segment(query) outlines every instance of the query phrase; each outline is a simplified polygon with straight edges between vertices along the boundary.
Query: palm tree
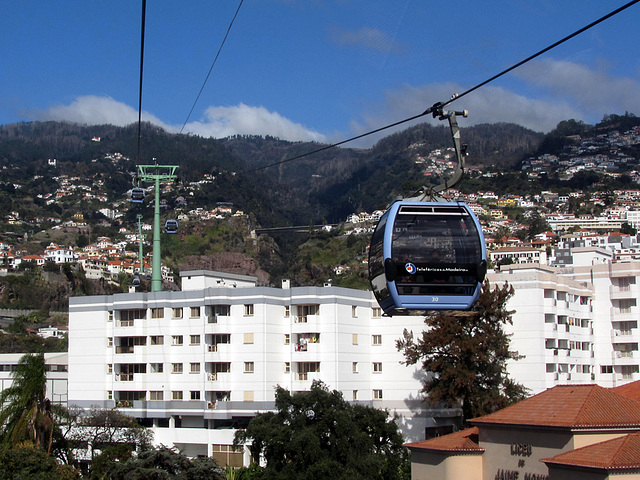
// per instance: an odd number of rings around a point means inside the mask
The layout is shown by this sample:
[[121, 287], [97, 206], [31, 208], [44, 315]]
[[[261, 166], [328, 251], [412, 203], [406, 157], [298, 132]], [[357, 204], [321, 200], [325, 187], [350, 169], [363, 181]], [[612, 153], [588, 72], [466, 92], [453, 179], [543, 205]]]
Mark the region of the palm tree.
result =
[[51, 401], [46, 397], [46, 380], [44, 354], [38, 354], [32, 355], [28, 354], [20, 358], [16, 370], [12, 373], [13, 381], [12, 386], [0, 392], [0, 443], [9, 446], [15, 445], [25, 440], [33, 442], [34, 446], [50, 454], [53, 437], [54, 425]]

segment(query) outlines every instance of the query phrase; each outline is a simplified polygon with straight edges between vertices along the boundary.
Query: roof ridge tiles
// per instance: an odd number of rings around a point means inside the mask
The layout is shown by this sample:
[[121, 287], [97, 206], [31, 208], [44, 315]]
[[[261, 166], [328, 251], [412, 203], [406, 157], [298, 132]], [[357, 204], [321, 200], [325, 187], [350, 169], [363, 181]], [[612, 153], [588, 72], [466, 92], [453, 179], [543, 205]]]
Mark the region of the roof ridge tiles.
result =
[[611, 427], [620, 428], [632, 426], [636, 427], [640, 426], [640, 402], [617, 393], [610, 389], [594, 385], [559, 385], [498, 411], [469, 421], [471, 425], [484, 424], [502, 424], [525, 425], [565, 428]]

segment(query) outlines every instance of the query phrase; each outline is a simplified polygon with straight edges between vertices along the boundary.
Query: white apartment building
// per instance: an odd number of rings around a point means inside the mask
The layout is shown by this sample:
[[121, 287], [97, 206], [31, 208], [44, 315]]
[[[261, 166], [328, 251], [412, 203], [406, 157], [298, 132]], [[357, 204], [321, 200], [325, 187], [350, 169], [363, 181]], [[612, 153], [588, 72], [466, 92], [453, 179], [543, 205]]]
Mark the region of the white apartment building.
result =
[[506, 282], [514, 288], [514, 294], [507, 304], [507, 309], [513, 311], [512, 325], [505, 325], [504, 330], [511, 335], [510, 348], [523, 356], [518, 361], [508, 361], [508, 372], [512, 379], [528, 388], [531, 394], [536, 394], [556, 385], [571, 383], [579, 384], [592, 383], [601, 378], [595, 375], [597, 364], [593, 355], [595, 340], [593, 325], [594, 289], [591, 285], [558, 275], [555, 269], [544, 265], [523, 263], [502, 266], [499, 273], [488, 273], [487, 277], [492, 287], [501, 286]]
[[286, 280], [281, 288], [257, 287], [255, 277], [206, 271], [182, 271], [182, 291], [135, 293], [71, 298], [69, 309], [69, 406], [117, 408], [153, 427], [155, 443], [176, 446], [188, 455], [213, 455], [223, 464], [239, 465], [250, 461], [247, 452], [233, 450], [232, 443], [236, 429], [244, 427], [256, 412], [274, 410], [275, 387], [279, 385], [293, 392], [309, 389], [313, 380], [322, 380], [329, 388], [341, 391], [346, 399], [384, 409], [398, 416], [398, 423], [407, 441], [424, 440], [426, 429], [454, 424], [456, 409], [429, 410], [422, 402], [421, 390], [424, 373], [419, 366], [405, 366], [395, 344], [405, 328], [418, 332], [424, 327], [423, 317], [384, 317], [370, 292], [334, 287], [291, 287]]
[[[504, 329], [511, 334], [511, 348], [524, 357], [509, 363], [508, 370], [512, 378], [530, 389], [535, 394], [559, 384], [574, 384], [595, 383], [604, 387], [614, 387], [639, 379], [640, 355], [638, 347], [640, 340], [638, 299], [640, 295], [640, 262], [594, 263], [585, 262], [563, 268], [524, 264], [503, 266], [500, 272], [487, 274], [489, 281], [496, 286], [506, 282], [514, 287], [514, 295], [507, 304], [507, 308], [514, 311], [512, 325]], [[591, 249], [595, 259], [599, 249]]]

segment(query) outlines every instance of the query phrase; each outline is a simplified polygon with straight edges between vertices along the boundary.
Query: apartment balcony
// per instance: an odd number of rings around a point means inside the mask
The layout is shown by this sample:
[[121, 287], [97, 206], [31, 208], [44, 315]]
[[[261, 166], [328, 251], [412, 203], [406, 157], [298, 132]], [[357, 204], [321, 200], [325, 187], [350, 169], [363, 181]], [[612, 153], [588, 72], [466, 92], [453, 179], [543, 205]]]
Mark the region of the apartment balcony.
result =
[[121, 382], [130, 382], [134, 381], [134, 374], [132, 373], [116, 373], [114, 376], [115, 380]]
[[612, 307], [610, 310], [611, 319], [614, 321], [638, 320], [638, 309], [635, 305], [634, 307]]
[[638, 343], [638, 338], [639, 330], [636, 328], [629, 329], [612, 329], [611, 334], [611, 341], [616, 344], [621, 343]]
[[640, 379], [640, 374], [636, 373], [621, 373], [615, 375], [616, 379], [616, 383], [617, 381], [619, 386], [620, 385], [624, 383], [629, 383]]
[[631, 286], [617, 286], [613, 285], [609, 287], [609, 295], [612, 300], [619, 299], [633, 299], [637, 297], [638, 293], [636, 289], [632, 289]]
[[637, 350], [633, 351], [620, 351], [614, 350], [612, 353], [612, 358], [615, 365], [635, 365], [639, 363], [640, 359], [640, 354]]
[[311, 331], [319, 331], [319, 315], [301, 315], [299, 316], [293, 316], [292, 333], [305, 333]]

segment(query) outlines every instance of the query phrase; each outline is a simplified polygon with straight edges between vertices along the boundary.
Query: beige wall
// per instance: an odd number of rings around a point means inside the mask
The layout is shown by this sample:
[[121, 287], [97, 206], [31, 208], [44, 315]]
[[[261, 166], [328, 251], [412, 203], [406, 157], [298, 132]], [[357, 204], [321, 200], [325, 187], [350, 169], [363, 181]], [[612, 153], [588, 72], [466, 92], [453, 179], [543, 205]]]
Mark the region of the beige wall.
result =
[[[489, 426], [481, 426], [479, 439], [481, 447], [485, 449], [483, 461], [483, 476], [484, 480], [496, 478], [497, 473], [504, 472], [518, 472], [517, 479], [524, 479], [527, 474], [548, 475], [548, 470], [544, 462], [539, 462], [540, 458], [548, 458], [560, 453], [571, 449], [571, 435], [570, 431], [562, 432], [551, 430], [532, 430], [528, 428], [500, 428]], [[512, 452], [512, 447], [524, 446], [524, 451], [520, 455], [516, 451]]]
[[572, 449], [575, 449], [620, 437], [631, 432], [616, 432], [614, 433], [574, 433]]
[[482, 480], [482, 456], [478, 454], [447, 455], [434, 452], [428, 452], [412, 449], [412, 463], [411, 480], [455, 480], [459, 479], [470, 480]]

